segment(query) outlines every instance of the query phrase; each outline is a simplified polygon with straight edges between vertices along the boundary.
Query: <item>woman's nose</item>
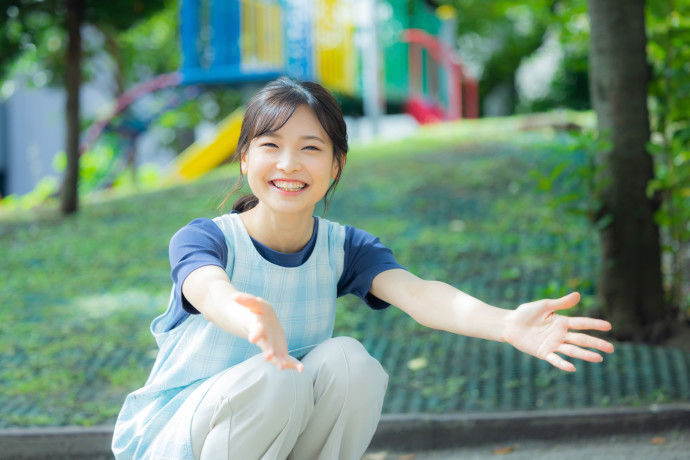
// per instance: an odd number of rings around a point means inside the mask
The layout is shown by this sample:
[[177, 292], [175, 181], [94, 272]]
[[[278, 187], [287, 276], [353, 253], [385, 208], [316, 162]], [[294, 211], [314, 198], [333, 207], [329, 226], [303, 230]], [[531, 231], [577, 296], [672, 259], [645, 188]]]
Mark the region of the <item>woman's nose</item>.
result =
[[282, 152], [280, 156], [277, 164], [277, 168], [283, 171], [288, 172], [293, 172], [299, 170], [301, 166], [298, 155], [291, 151], [286, 149]]

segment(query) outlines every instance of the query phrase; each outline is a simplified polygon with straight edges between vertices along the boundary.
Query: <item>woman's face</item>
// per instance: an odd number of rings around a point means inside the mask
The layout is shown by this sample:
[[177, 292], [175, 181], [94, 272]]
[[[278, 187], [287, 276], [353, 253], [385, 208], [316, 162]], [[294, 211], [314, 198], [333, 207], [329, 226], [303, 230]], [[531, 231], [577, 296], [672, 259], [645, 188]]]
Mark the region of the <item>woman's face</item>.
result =
[[311, 109], [303, 105], [298, 107], [288, 121], [278, 131], [266, 133], [252, 140], [246, 153], [241, 161], [241, 172], [246, 175], [250, 188], [259, 201], [259, 206], [264, 206], [276, 213], [303, 213], [311, 218], [315, 206], [325, 195], [332, 179], [337, 176], [338, 166], [334, 158], [332, 142]]

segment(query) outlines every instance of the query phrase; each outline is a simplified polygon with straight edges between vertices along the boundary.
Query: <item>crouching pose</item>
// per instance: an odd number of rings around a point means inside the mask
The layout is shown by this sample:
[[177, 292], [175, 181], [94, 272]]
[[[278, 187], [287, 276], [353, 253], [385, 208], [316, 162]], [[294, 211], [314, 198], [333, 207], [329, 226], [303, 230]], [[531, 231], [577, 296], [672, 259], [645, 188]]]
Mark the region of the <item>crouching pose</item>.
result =
[[556, 311], [572, 307], [580, 300], [577, 292], [556, 300], [540, 300], [509, 311], [492, 307], [442, 282], [422, 280], [404, 269], [378, 239], [359, 229], [314, 217], [315, 204], [331, 195], [340, 178], [348, 150], [346, 128], [338, 103], [320, 85], [281, 78], [266, 85], [248, 104], [236, 153], [242, 173], [254, 194], [239, 198], [231, 213], [212, 219], [196, 219], [177, 232], [170, 242], [173, 290], [167, 311], [152, 322], [151, 329], [160, 350], [146, 385], [127, 397], [116, 424], [112, 447], [117, 459], [327, 459], [361, 459], [379, 422], [388, 375], [356, 339], [332, 336], [337, 296], [353, 293], [375, 310], [395, 304], [422, 325], [459, 334], [506, 342], [567, 372], [575, 369], [560, 354], [598, 363], [602, 356], [585, 348], [613, 352], [611, 343], [573, 330], [609, 330], [610, 324], [599, 319], [562, 317]]

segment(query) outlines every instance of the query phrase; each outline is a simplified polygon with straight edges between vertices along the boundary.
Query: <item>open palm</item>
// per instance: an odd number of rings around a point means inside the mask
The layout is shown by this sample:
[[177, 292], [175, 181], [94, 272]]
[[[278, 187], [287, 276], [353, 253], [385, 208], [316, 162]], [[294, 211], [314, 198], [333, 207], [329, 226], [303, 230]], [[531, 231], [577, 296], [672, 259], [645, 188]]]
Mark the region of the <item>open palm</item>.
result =
[[546, 299], [524, 304], [510, 314], [504, 335], [505, 340], [519, 350], [545, 360], [556, 367], [565, 371], [575, 371], [575, 366], [561, 357], [557, 353], [591, 362], [599, 362], [603, 360], [599, 354], [584, 348], [591, 348], [608, 353], [613, 352], [614, 348], [612, 344], [604, 340], [586, 334], [570, 331], [574, 330], [592, 330], [607, 331], [611, 329], [611, 325], [607, 321], [583, 317], [568, 317], [556, 314], [556, 311], [571, 308], [579, 302], [581, 296], [577, 293], [573, 293], [559, 299]]

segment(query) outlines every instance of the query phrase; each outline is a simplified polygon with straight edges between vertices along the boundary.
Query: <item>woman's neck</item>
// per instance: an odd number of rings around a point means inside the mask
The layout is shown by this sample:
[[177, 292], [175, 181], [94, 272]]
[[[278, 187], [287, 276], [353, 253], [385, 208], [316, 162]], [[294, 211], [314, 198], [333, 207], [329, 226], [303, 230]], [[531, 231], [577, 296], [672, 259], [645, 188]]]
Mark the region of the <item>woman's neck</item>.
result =
[[314, 225], [313, 215], [278, 215], [266, 212], [260, 203], [255, 207], [239, 215], [249, 235], [265, 246], [275, 251], [286, 253], [295, 253], [304, 248], [312, 237]]

